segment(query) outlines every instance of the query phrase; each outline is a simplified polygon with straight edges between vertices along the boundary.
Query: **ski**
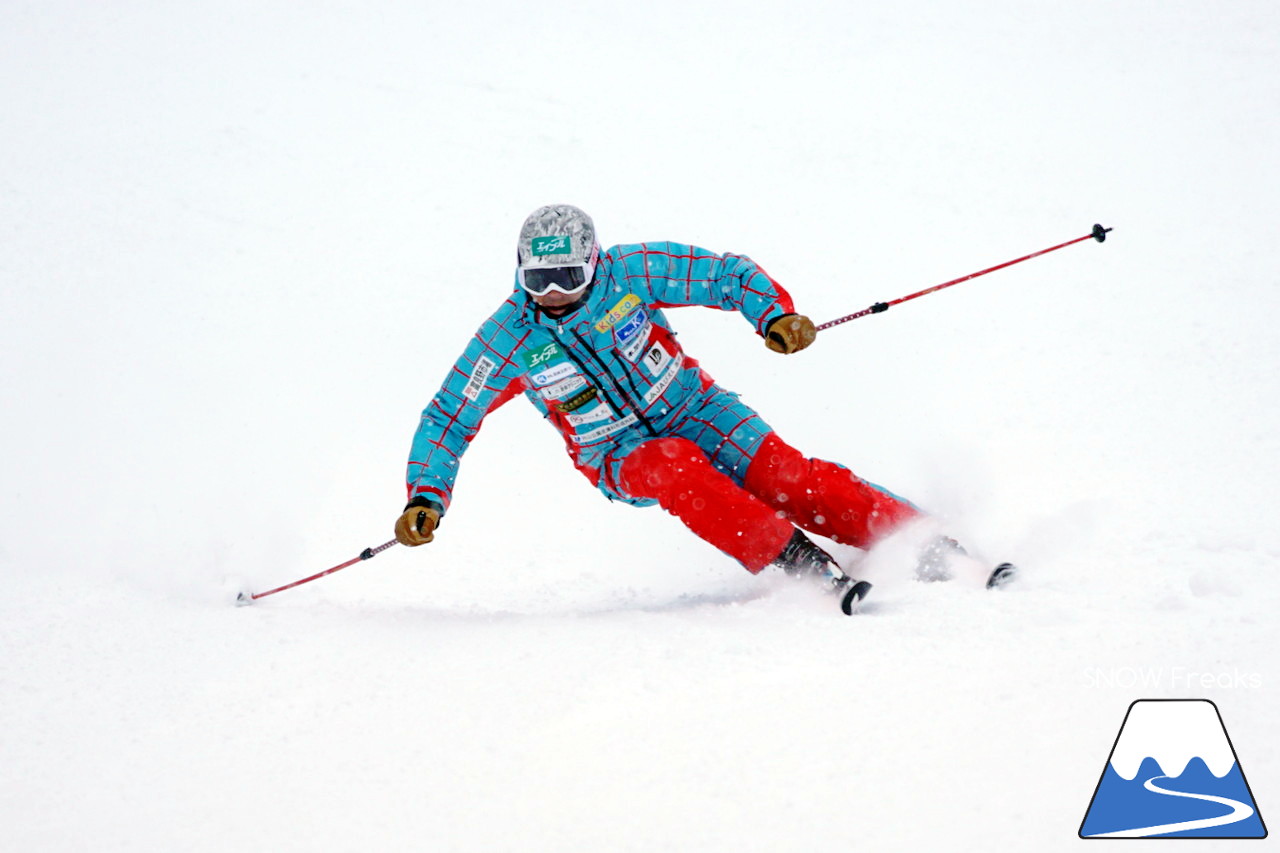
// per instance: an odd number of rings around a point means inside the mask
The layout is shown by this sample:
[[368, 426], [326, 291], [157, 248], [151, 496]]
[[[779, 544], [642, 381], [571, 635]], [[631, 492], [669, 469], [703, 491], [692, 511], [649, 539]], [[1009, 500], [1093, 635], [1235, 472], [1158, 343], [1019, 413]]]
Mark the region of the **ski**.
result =
[[841, 602], [841, 610], [846, 615], [852, 615], [857, 612], [863, 600], [872, 587], [871, 583], [867, 581], [855, 581], [843, 594]]
[[1011, 563], [1005, 562], [996, 566], [989, 577], [986, 583], [986, 589], [997, 589], [1002, 587], [1013, 581], [1016, 577], [1017, 573], [1017, 569], [1015, 565]]

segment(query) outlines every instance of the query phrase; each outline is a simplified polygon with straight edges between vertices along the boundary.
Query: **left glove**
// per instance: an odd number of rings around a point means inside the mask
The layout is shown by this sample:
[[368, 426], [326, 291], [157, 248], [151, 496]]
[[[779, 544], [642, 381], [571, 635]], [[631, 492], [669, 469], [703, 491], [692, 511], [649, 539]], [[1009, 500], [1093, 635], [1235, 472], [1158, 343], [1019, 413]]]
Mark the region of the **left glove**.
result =
[[408, 504], [395, 525], [396, 540], [404, 545], [412, 547], [428, 543], [434, 539], [434, 531], [438, 524], [441, 514], [436, 504], [419, 496]]
[[816, 329], [813, 323], [807, 316], [799, 314], [785, 314], [772, 321], [766, 329], [765, 340], [766, 346], [773, 351], [784, 354], [790, 354], [804, 349], [813, 343], [816, 338]]

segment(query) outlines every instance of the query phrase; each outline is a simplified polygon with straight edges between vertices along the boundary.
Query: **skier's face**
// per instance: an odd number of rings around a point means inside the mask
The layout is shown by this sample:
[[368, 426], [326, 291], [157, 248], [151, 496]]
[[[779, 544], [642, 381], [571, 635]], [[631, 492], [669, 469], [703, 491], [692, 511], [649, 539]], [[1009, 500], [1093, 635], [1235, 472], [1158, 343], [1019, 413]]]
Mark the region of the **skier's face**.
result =
[[594, 282], [599, 254], [599, 244], [593, 244], [589, 257], [582, 263], [557, 266], [526, 266], [519, 263], [521, 253], [517, 253], [517, 279], [520, 286], [538, 306], [553, 313], [562, 313], [579, 302]]
[[571, 294], [567, 294], [552, 290], [547, 291], [541, 294], [530, 294], [530, 298], [534, 300], [540, 307], [552, 309], [565, 308], [575, 304], [582, 299], [586, 292], [585, 290]]

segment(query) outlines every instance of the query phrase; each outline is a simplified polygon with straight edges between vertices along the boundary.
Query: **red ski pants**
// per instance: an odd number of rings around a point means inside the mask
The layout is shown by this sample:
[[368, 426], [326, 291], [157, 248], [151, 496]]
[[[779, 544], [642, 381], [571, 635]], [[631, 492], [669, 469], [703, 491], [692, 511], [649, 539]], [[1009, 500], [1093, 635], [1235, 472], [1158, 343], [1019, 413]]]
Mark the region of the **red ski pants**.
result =
[[642, 443], [622, 461], [621, 482], [631, 495], [654, 499], [700, 537], [739, 561], [748, 570], [756, 574], [777, 558], [796, 526], [838, 542], [864, 548], [902, 523], [921, 515], [914, 506], [859, 478], [843, 466], [823, 460], [808, 458], [773, 434], [768, 433], [752, 461], [741, 484], [714, 468], [705, 453], [693, 442], [679, 437], [661, 437]]

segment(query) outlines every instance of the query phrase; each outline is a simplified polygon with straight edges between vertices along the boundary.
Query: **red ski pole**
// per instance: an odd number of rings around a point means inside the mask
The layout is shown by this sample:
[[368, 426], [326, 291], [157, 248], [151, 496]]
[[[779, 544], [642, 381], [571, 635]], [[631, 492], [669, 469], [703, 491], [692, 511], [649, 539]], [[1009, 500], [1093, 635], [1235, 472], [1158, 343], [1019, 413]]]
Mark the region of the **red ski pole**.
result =
[[341, 564], [294, 582], [260, 593], [239, 592], [236, 601], [236, 606], [243, 606], [250, 605], [258, 599], [302, 585], [338, 571], [362, 561], [370, 559], [385, 550], [396, 544], [398, 540], [394, 539], [374, 548], [366, 548], [359, 556]]
[[858, 312], [816, 326], [816, 330], [820, 331], [870, 314], [880, 313], [895, 305], [942, 290], [946, 288], [1048, 253], [1092, 238], [1101, 243], [1105, 241], [1106, 235], [1111, 229], [1095, 224], [1090, 234], [1060, 244], [932, 287], [910, 294], [887, 303], [880, 302]]

